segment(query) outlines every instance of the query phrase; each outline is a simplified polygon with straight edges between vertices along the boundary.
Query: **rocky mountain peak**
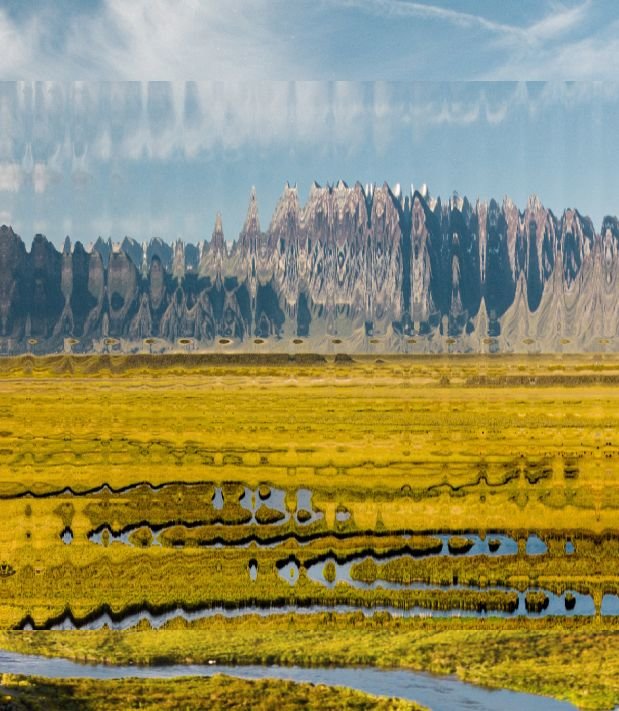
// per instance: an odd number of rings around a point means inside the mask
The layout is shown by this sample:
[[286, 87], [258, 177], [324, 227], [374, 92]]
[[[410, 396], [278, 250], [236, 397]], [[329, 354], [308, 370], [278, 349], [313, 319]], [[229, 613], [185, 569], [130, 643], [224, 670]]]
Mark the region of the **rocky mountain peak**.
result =
[[409, 340], [433, 351], [445, 350], [448, 338], [464, 350], [481, 350], [489, 339], [503, 350], [517, 350], [532, 342], [544, 350], [559, 349], [565, 341], [582, 350], [593, 348], [601, 336], [613, 343], [619, 311], [619, 220], [606, 216], [598, 234], [591, 220], [572, 207], [557, 217], [533, 194], [522, 211], [510, 199], [471, 202], [455, 193], [445, 202], [431, 197], [425, 185], [405, 197], [400, 186], [338, 183], [312, 186], [305, 206], [300, 203], [297, 187], [286, 184], [266, 232], [261, 232], [256, 194], [252, 189], [243, 230], [228, 250], [220, 214], [216, 216], [211, 238], [199, 245], [156, 238], [141, 244], [128, 235], [120, 244], [100, 237], [87, 249], [67, 237], [60, 252], [42, 235], [35, 235], [29, 251], [9, 225], [0, 226], [0, 352], [21, 352], [36, 343], [40, 353], [62, 350], [68, 337], [77, 351], [104, 349], [106, 338], [113, 337], [127, 349], [140, 349], [143, 338], [158, 338], [165, 348], [173, 348], [180, 337], [207, 349], [221, 337], [241, 348], [252, 338], [264, 339], [275, 349], [296, 340], [321, 351], [335, 341], [346, 342], [350, 350], [368, 350], [377, 342], [388, 350], [407, 350]]

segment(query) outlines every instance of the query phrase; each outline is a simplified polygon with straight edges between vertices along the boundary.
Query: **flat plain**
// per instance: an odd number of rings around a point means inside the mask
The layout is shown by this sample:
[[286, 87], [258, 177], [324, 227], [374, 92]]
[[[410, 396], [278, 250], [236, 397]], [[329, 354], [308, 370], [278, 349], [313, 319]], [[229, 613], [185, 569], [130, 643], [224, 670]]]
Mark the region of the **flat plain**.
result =
[[[291, 651], [267, 642], [288, 625], [297, 637], [318, 635], [311, 646], [322, 663], [319, 628], [329, 619], [344, 640], [358, 639], [359, 658], [340, 659], [345, 663], [403, 664], [472, 676], [464, 665], [396, 652], [408, 635], [478, 633], [479, 650], [500, 631], [531, 651], [530, 640], [561, 646], [561, 634], [578, 648], [578, 634], [604, 634], [604, 647], [612, 651], [619, 612], [619, 360], [601, 354], [588, 356], [329, 357], [307, 356], [68, 356], [3, 358], [0, 365], [0, 628], [9, 629], [104, 629], [90, 634], [138, 634], [106, 631], [109, 627], [136, 628], [150, 636], [146, 648], [175, 659], [201, 656], [164, 641], [166, 631], [196, 629], [196, 651], [202, 630], [224, 624], [219, 650], [212, 644], [202, 652], [223, 660], [250, 661], [251, 654], [233, 654], [241, 639], [260, 661], [291, 661]], [[60, 646], [6, 631], [2, 646]], [[389, 629], [392, 642], [383, 644], [384, 659], [363, 652], [373, 648], [381, 629]], [[618, 693], [607, 686], [598, 689], [595, 703], [604, 708]], [[561, 696], [561, 681], [549, 673], [549, 692]], [[506, 672], [500, 683], [522, 689]], [[76, 647], [90, 644], [70, 633]]]

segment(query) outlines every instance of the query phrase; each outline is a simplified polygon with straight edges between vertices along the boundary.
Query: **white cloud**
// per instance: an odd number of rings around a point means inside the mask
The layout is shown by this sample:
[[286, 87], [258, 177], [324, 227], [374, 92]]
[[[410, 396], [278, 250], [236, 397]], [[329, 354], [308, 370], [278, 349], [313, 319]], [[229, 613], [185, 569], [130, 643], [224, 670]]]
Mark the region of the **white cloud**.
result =
[[619, 84], [606, 82], [529, 84], [523, 83], [392, 84], [379, 82], [369, 85], [352, 82], [192, 82], [164, 83], [146, 83], [22, 85], [21, 91], [36, 97], [30, 105], [4, 108], [17, 116], [4, 133], [8, 154], [0, 164], [0, 190], [15, 192], [32, 181], [35, 192], [43, 192], [66, 176], [79, 189], [91, 184], [102, 165], [110, 165], [112, 179], [122, 172], [122, 164], [143, 159], [165, 162], [175, 158], [187, 161], [221, 159], [222, 150], [226, 160], [284, 150], [338, 151], [339, 155], [355, 155], [366, 149], [369, 140], [374, 151], [380, 156], [405, 126], [419, 139], [432, 127], [464, 127], [480, 123], [498, 126], [520, 111], [535, 119], [552, 107], [569, 108], [593, 102], [615, 106], [619, 100]]
[[[0, 45], [3, 49], [2, 66], [1, 74], [7, 78], [16, 78], [19, 74], [23, 66], [28, 62], [29, 58], [28, 54], [31, 50], [29, 46], [23, 42], [16, 40], [18, 29], [16, 25], [8, 16], [4, 9], [0, 7]], [[32, 36], [36, 34], [36, 30], [31, 21], [25, 26], [21, 28], [28, 36]]]
[[[143, 84], [138, 101], [130, 90], [123, 100], [117, 97], [115, 110], [121, 116], [126, 114], [128, 104], [138, 109], [136, 113], [116, 127], [115, 136], [111, 135], [107, 120], [101, 121], [88, 154], [100, 160], [115, 158], [137, 160], [145, 157], [157, 160], [167, 160], [176, 155], [191, 160], [219, 148], [232, 153], [249, 148], [266, 149], [275, 146], [295, 145], [320, 147], [334, 141], [336, 145], [355, 151], [360, 146], [368, 118], [368, 108], [364, 105], [364, 88], [356, 82], [292, 82], [181, 82], [168, 84]], [[191, 111], [186, 108], [191, 99]]]
[[32, 182], [35, 193], [40, 194], [46, 191], [47, 188], [50, 181], [50, 173], [46, 165], [42, 163], [35, 163], [32, 174]]
[[22, 174], [21, 167], [18, 163], [10, 162], [2, 162], [0, 165], [0, 191], [7, 192], [18, 192], [21, 186], [23, 178]]
[[35, 162], [29, 171], [25, 171], [23, 167], [23, 163], [3, 161], [0, 165], [0, 192], [18, 193], [25, 186], [31, 184], [33, 189], [36, 194], [42, 194], [52, 185], [62, 181], [63, 175], [61, 171], [49, 164], [42, 162]]
[[333, 85], [333, 94], [331, 102], [333, 117], [333, 138], [338, 145], [346, 148], [349, 153], [356, 153], [365, 142], [368, 116], [368, 111], [365, 101], [365, 89], [363, 84], [339, 81]]
[[[478, 13], [455, 10], [445, 4], [407, 0], [325, 0], [288, 3], [272, 0], [201, 1], [197, 0], [103, 0], [95, 10], [61, 13], [50, 0], [19, 21], [0, 8], [0, 41], [4, 50], [0, 78], [49, 76], [68, 81], [78, 76], [89, 80], [128, 80], [133, 78], [171, 80], [192, 77], [230, 81], [272, 79], [352, 79], [381, 78], [395, 70], [402, 76], [413, 75], [420, 60], [424, 67], [445, 67], [444, 49], [433, 50], [427, 43], [423, 59], [414, 53], [419, 41], [432, 33], [437, 22], [446, 26], [440, 37], [454, 46], [453, 57], [440, 79], [455, 75], [469, 79], [586, 79], [615, 77], [619, 59], [619, 42], [610, 22], [594, 24], [596, 7], [592, 0], [543, 0], [538, 15], [518, 23], [502, 21]], [[408, 21], [411, 28], [411, 47], [401, 46], [394, 61], [389, 31], [384, 28], [371, 37], [372, 42], [385, 49], [384, 59], [365, 67], [362, 61], [370, 16], [377, 16], [399, 26]], [[336, 31], [361, 38], [357, 50], [343, 49], [333, 38]], [[346, 23], [334, 29], [332, 10], [345, 11]], [[82, 97], [86, 114], [91, 93], [87, 86]], [[471, 58], [484, 56], [482, 70]]]
[[198, 0], [130, 0], [105, 0], [97, 11], [68, 14], [62, 24], [62, 51], [48, 49], [57, 45], [58, 22], [51, 22], [48, 17], [53, 11], [48, 8], [32, 14], [28, 20], [17, 22], [0, 9], [0, 40], [4, 49], [1, 74], [4, 78], [37, 77], [43, 71], [46, 75], [68, 80], [73, 78], [126, 80], [136, 78], [178, 79], [193, 75], [234, 79], [289, 74], [294, 55], [288, 38], [272, 31], [274, 13], [269, 0], [257, 0], [238, 2], [202, 2]]
[[468, 29], [479, 29], [506, 40], [508, 44], [516, 43], [530, 45], [545, 41], [551, 41], [559, 38], [580, 25], [585, 19], [591, 7], [591, 0], [583, 0], [579, 4], [567, 7], [555, 2], [547, 5], [547, 10], [541, 19], [522, 25], [518, 25], [495, 21], [479, 14], [459, 11], [439, 5], [408, 0], [333, 0], [334, 3], [379, 15], [389, 19], [400, 20], [410, 18], [439, 21]]
[[499, 79], [512, 77], [516, 72], [533, 80], [574, 80], [579, 81], [602, 80], [615, 81], [619, 73], [619, 20], [611, 23], [602, 31], [590, 36], [541, 47], [535, 53], [515, 52], [507, 62], [488, 73], [485, 77]]
[[[467, 79], [498, 80], [592, 80], [605, 78], [614, 80], [619, 69], [619, 22], [595, 23], [592, 17], [595, 7], [592, 0], [583, 0], [567, 5], [556, 0], [540, 3], [542, 16], [520, 24], [500, 22], [478, 14], [460, 11], [439, 5], [409, 0], [330, 0], [331, 6], [341, 6], [378, 16], [388, 21], [401, 22], [408, 20], [433, 21], [469, 30], [476, 30], [487, 36], [487, 41], [460, 34], [452, 40], [463, 47], [470, 46], [470, 56], [485, 52], [485, 65], [481, 73], [470, 70]], [[458, 65], [454, 62], [449, 74], [461, 76], [467, 64]], [[400, 60], [401, 65], [406, 62], [407, 55], [403, 52]], [[428, 51], [429, 61], [437, 59]], [[447, 29], [442, 39], [450, 37]], [[458, 52], [454, 52], [454, 58], [463, 56]]]
[[572, 30], [579, 27], [586, 19], [592, 5], [591, 0], [585, 0], [579, 4], [568, 8], [555, 3], [550, 6], [550, 11], [541, 19], [529, 25], [526, 32], [534, 42], [539, 42], [553, 40], [561, 37]]
[[520, 29], [514, 26], [490, 20], [480, 15], [458, 11], [427, 3], [415, 2], [407, 0], [342, 0], [335, 1], [351, 8], [368, 11], [392, 19], [414, 18], [444, 21], [465, 28], [477, 27], [494, 33], [505, 34], [520, 33]]

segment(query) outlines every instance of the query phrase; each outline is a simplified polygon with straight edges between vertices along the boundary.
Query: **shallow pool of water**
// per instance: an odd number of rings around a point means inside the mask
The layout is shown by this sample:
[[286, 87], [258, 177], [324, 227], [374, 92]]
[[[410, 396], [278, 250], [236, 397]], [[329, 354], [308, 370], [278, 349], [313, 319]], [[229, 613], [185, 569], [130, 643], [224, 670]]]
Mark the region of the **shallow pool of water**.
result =
[[[593, 615], [595, 605], [590, 597], [573, 592], [576, 602], [574, 610], [565, 610], [564, 596], [553, 596], [547, 593], [549, 600], [549, 607], [539, 612], [530, 612], [525, 609], [525, 593], [521, 591], [518, 595], [518, 607], [514, 612], [449, 609], [435, 609], [413, 606], [406, 609], [388, 605], [380, 605], [369, 607], [342, 604], [332, 605], [319, 604], [306, 606], [294, 605], [263, 606], [253, 605], [231, 608], [227, 608], [220, 605], [195, 609], [187, 609], [182, 606], [163, 611], [138, 610], [113, 616], [107, 612], [102, 612], [92, 619], [75, 621], [68, 612], [55, 622], [46, 624], [45, 629], [63, 630], [82, 629], [92, 630], [105, 628], [114, 629], [128, 629], [134, 627], [143, 621], [147, 621], [151, 627], [157, 629], [176, 618], [191, 621], [220, 616], [229, 618], [252, 614], [263, 617], [288, 614], [361, 613], [368, 618], [379, 612], [387, 612], [394, 617], [471, 618], [510, 617], [525, 616], [534, 617], [560, 615]], [[21, 629], [32, 629], [32, 625], [27, 621]]]
[[541, 555], [547, 553], [548, 549], [546, 544], [535, 534], [531, 534], [528, 538], [526, 544], [526, 551], [527, 555]]
[[[340, 564], [333, 555], [307, 567], [307, 575], [310, 580], [330, 588], [343, 584], [359, 589], [416, 590], [463, 590], [512, 592], [518, 594], [518, 608], [513, 612], [494, 611], [489, 614], [497, 616], [556, 616], [560, 615], [571, 616], [592, 616], [596, 613], [592, 596], [568, 590], [565, 594], [556, 594], [547, 590], [542, 590], [548, 599], [548, 605], [542, 610], [538, 612], [527, 611], [525, 601], [527, 592], [538, 591], [540, 588], [531, 588], [525, 591], [519, 591], [512, 587], [494, 585], [482, 588], [461, 584], [451, 584], [442, 588], [434, 584], [423, 582], [402, 583], [379, 579], [369, 582], [360, 581], [351, 576], [351, 569], [354, 564], [366, 560], [373, 560], [378, 566], [385, 561], [371, 556], [361, 556]], [[608, 594], [605, 598], [607, 607], [618, 611], [605, 614], [619, 614], [619, 599], [615, 603]], [[293, 585], [298, 578], [298, 568], [296, 565], [297, 575], [293, 579], [287, 570], [284, 574], [284, 568], [279, 570], [279, 575]], [[332, 564], [336, 577], [331, 581], [327, 580], [325, 569], [328, 564]], [[488, 616], [485, 612], [467, 611], [467, 615], [478, 616]], [[572, 605], [566, 605], [566, 596], [568, 592], [572, 597]], [[394, 556], [393, 560], [403, 556]], [[433, 615], [438, 611], [430, 611]], [[294, 565], [288, 562], [287, 566]]]
[[619, 596], [612, 594], [605, 594], [602, 599], [601, 610], [601, 614], [604, 616], [619, 616]]

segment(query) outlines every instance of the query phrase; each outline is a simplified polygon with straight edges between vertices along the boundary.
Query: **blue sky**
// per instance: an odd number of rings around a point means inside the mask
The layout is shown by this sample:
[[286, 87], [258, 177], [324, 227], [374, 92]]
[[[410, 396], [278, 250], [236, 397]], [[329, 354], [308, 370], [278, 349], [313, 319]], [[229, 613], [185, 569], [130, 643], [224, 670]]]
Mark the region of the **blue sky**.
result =
[[614, 1], [537, 2], [365, 0], [177, 2], [170, 0], [99, 0], [26, 3], [0, 0], [0, 39], [2, 43], [0, 98], [0, 222], [10, 222], [28, 240], [40, 230], [59, 245], [66, 234], [86, 242], [101, 236], [198, 240], [210, 235], [217, 210], [222, 212], [226, 237], [233, 240], [241, 228], [252, 184], [256, 186], [264, 228], [286, 181], [297, 184], [303, 201], [313, 180], [401, 183], [403, 192], [427, 182], [432, 194], [447, 197], [455, 190], [471, 199], [510, 196], [522, 207], [532, 192], [555, 211], [574, 205], [600, 224], [603, 214], [619, 212], [616, 171], [619, 150], [619, 52], [619, 19]]

